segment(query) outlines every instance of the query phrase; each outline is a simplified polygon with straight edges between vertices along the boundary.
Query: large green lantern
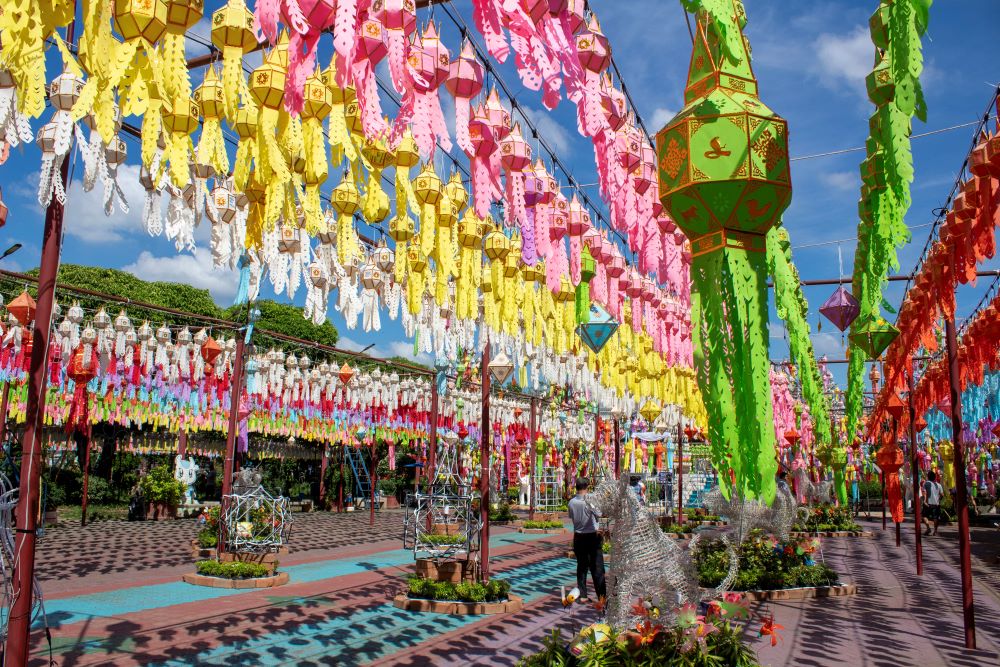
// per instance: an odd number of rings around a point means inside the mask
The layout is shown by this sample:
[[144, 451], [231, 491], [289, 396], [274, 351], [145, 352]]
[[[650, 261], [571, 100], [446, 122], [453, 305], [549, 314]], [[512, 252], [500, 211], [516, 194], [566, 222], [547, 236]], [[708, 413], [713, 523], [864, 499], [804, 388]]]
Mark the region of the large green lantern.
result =
[[769, 502], [774, 497], [776, 462], [768, 359], [766, 233], [777, 224], [791, 197], [786, 123], [760, 101], [743, 28], [747, 18], [739, 0], [687, 0], [684, 5], [696, 13], [697, 27], [685, 95], [685, 107], [656, 135], [661, 203], [691, 242], [693, 279], [699, 307], [694, 319], [699, 381], [708, 412], [714, 462], [723, 480], [734, 479], [737, 492], [744, 497], [760, 497]]

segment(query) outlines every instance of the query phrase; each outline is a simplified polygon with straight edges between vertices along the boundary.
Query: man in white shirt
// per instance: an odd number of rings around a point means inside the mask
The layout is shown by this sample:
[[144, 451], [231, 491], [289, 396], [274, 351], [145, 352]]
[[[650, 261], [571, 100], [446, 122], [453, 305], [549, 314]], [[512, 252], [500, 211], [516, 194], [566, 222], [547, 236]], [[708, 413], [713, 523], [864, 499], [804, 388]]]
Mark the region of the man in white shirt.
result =
[[598, 533], [598, 516], [594, 509], [586, 502], [586, 493], [589, 487], [589, 481], [585, 478], [578, 478], [576, 484], [577, 494], [568, 502], [568, 513], [574, 524], [573, 548], [577, 561], [577, 576], [580, 593], [579, 602], [588, 602], [586, 584], [588, 571], [590, 572], [598, 599], [606, 598], [606, 587], [602, 543], [601, 537]]
[[924, 501], [922, 520], [926, 527], [925, 535], [931, 535], [931, 526], [933, 526], [933, 535], [937, 535], [940, 518], [940, 506], [943, 489], [942, 485], [936, 481], [936, 473], [932, 471], [927, 474], [927, 479], [923, 484], [921, 490], [921, 495]]

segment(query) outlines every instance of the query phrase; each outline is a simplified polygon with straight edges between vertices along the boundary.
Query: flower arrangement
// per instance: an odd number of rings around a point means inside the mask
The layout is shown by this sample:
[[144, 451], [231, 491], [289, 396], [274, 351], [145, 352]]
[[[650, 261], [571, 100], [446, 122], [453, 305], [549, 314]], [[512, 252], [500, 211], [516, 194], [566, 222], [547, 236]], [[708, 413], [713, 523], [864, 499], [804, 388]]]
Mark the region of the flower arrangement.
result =
[[858, 531], [862, 529], [853, 519], [851, 508], [846, 506], [835, 506], [831, 504], [822, 504], [809, 509], [809, 516], [804, 520], [800, 520], [795, 523], [792, 530], [798, 532]]
[[[816, 561], [814, 557], [819, 549], [819, 540], [815, 538], [794, 539], [782, 542], [755, 531], [739, 548], [739, 571], [732, 587], [736, 591], [785, 589], [790, 588], [835, 585], [838, 580], [838, 574], [824, 563]], [[704, 587], [714, 587], [725, 578], [729, 565], [728, 557], [724, 545], [717, 541], [698, 544], [695, 555], [700, 585]]]
[[693, 605], [685, 605], [668, 615], [647, 600], [637, 600], [633, 608], [640, 619], [632, 629], [618, 634], [606, 624], [595, 624], [585, 629], [567, 646], [556, 629], [546, 638], [542, 652], [521, 660], [520, 667], [545, 667], [587, 665], [652, 665], [696, 667], [727, 665], [738, 667], [755, 667], [760, 664], [754, 651], [743, 642], [746, 626], [756, 620], [761, 623], [758, 635], [771, 635], [773, 646], [779, 639], [777, 632], [781, 627], [773, 618], [756, 615], [749, 609], [749, 602], [743, 594], [727, 592], [722, 599], [711, 601], [700, 610]]

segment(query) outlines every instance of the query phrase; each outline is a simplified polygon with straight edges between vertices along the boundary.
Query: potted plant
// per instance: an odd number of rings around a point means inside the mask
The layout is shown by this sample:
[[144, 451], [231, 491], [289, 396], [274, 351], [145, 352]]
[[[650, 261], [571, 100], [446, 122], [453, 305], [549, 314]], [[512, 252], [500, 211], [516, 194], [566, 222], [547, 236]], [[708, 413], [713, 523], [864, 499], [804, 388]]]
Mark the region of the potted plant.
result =
[[140, 487], [147, 506], [147, 519], [164, 520], [175, 518], [178, 504], [186, 488], [184, 484], [174, 479], [173, 474], [168, 466], [163, 465], [152, 468], [147, 475], [140, 480]]
[[58, 507], [65, 503], [65, 490], [60, 486], [50, 481], [46, 483], [45, 510], [43, 516], [43, 525], [54, 525], [58, 523]]

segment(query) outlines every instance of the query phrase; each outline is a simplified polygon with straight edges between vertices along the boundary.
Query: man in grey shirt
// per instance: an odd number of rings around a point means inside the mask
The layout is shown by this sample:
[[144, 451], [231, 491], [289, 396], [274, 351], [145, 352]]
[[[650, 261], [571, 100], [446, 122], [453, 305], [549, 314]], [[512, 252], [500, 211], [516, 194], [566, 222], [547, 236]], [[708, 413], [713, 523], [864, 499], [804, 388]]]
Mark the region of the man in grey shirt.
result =
[[573, 547], [577, 562], [577, 577], [580, 594], [579, 602], [588, 602], [586, 582], [588, 569], [593, 580], [595, 590], [599, 599], [606, 598], [606, 588], [602, 541], [601, 537], [598, 533], [598, 515], [586, 501], [586, 495], [590, 482], [585, 478], [578, 478], [576, 483], [577, 495], [568, 502], [568, 511], [574, 525]]

